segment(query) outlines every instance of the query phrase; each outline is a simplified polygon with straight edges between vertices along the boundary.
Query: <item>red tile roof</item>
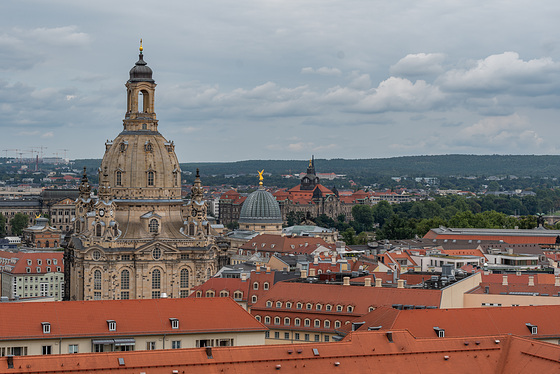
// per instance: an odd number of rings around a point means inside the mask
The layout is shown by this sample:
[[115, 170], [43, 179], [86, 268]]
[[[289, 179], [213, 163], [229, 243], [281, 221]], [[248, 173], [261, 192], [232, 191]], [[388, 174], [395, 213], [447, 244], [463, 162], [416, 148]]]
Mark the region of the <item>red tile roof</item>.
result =
[[[17, 259], [16, 264], [4, 264], [3, 266], [0, 261], [0, 267], [4, 267], [4, 271], [9, 272], [12, 274], [44, 274], [50, 272], [56, 272], [58, 266], [62, 272], [64, 267], [63, 262], [63, 251], [49, 252], [14, 252], [16, 253], [0, 251], [0, 258], [4, 258]], [[46, 271], [48, 266], [51, 271]], [[50, 264], [46, 261], [50, 259]], [[10, 265], [9, 269], [6, 265]], [[40, 260], [41, 264], [37, 261]]]
[[75, 372], [133, 373], [146, 372], [151, 374], [186, 373], [232, 373], [259, 374], [277, 371], [281, 373], [335, 373], [468, 373], [473, 372], [489, 374], [496, 373], [549, 373], [558, 371], [559, 366], [560, 346], [509, 335], [486, 335], [469, 339], [459, 338], [419, 339], [404, 331], [393, 331], [390, 337], [384, 332], [356, 332], [342, 342], [232, 347], [223, 347], [144, 351], [95, 353], [66, 355], [22, 356], [13, 358], [14, 369], [8, 369], [7, 357], [0, 357], [0, 372], [13, 373], [48, 372], [56, 373]]
[[326, 243], [322, 238], [314, 237], [303, 237], [299, 236], [295, 237], [274, 235], [272, 234], [262, 234], [255, 237], [250, 241], [244, 244], [239, 248], [243, 250], [275, 252], [281, 253], [310, 254], [316, 250], [320, 245], [334, 251], [336, 248], [334, 244]]
[[238, 291], [242, 292], [242, 297], [241, 301], [247, 301], [249, 293], [249, 285], [250, 281], [248, 280], [243, 281], [241, 278], [209, 278], [205, 283], [194, 288], [192, 290], [191, 296], [196, 296], [196, 291], [202, 291], [203, 295], [206, 295], [206, 291], [211, 290], [215, 292], [215, 296], [219, 296], [221, 291], [227, 291], [230, 297], [234, 297], [234, 292]]
[[[548, 306], [493, 307], [481, 308], [426, 309], [404, 310], [398, 310], [386, 307], [380, 307], [355, 321], [365, 322], [359, 330], [366, 330], [370, 327], [376, 327], [381, 326], [381, 330], [400, 330], [405, 329], [418, 338], [434, 338], [438, 336], [433, 327], [438, 327], [445, 330], [445, 337], [469, 337], [487, 335], [512, 334], [531, 338], [560, 338], [560, 321], [557, 317], [560, 312], [560, 306]], [[533, 334], [527, 323], [537, 326], [537, 334]]]
[[[51, 324], [50, 338], [76, 336], [114, 336], [159, 333], [181, 333], [239, 331], [264, 331], [265, 327], [230, 298], [184, 298], [182, 299], [164, 299], [93, 301], [77, 301], [22, 303], [0, 303], [0, 314], [3, 320], [11, 323], [0, 323], [0, 340], [17, 339], [44, 338], [41, 322], [47, 322]], [[108, 331], [107, 320], [115, 320], [117, 325], [117, 331]], [[179, 318], [179, 329], [171, 329], [169, 318]]]
[[273, 304], [277, 301], [297, 303], [303, 303], [341, 305], [346, 309], [348, 305], [353, 306], [353, 313], [360, 315], [367, 313], [370, 306], [377, 306], [397, 304], [433, 306], [439, 307], [441, 298], [441, 290], [384, 288], [359, 286], [347, 286], [331, 284], [323, 284], [296, 282], [278, 282], [253, 306], [253, 310], [258, 309], [266, 310], [275, 308], [266, 307], [266, 301], [271, 300]]

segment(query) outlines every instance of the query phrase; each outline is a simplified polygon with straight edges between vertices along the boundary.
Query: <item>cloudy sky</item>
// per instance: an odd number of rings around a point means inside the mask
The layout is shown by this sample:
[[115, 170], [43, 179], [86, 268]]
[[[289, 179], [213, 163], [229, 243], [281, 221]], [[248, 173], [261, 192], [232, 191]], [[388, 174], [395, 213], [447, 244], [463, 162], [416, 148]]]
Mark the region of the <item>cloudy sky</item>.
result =
[[0, 156], [42, 148], [45, 156], [57, 155], [72, 158], [102, 158], [105, 140], [114, 138], [121, 131], [126, 102], [125, 81], [138, 56], [139, 38], [143, 38], [145, 59], [153, 70], [156, 83], [156, 111], [163, 136], [175, 142], [180, 162], [258, 159], [308, 159], [312, 153], [317, 158], [371, 158], [413, 155], [461, 153], [478, 154], [560, 154], [560, 1], [477, 1], [277, 0], [131, 1], [21, 0], [0, 2]]

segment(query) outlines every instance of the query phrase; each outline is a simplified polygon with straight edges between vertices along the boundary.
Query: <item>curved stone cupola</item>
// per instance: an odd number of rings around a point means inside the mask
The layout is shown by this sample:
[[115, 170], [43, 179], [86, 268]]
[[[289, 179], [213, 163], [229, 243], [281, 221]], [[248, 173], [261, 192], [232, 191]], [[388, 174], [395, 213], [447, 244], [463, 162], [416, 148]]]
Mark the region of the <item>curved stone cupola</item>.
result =
[[123, 131], [112, 141], [107, 141], [105, 154], [100, 169], [100, 185], [104, 186], [103, 190], [106, 199], [120, 199], [131, 200], [144, 199], [181, 199], [181, 173], [173, 142], [167, 140], [158, 132], [158, 123], [154, 108], [156, 83], [152, 78], [152, 71], [147, 65], [143, 58], [143, 48], [141, 44], [140, 49], [140, 58], [130, 72], [130, 79], [126, 82], [127, 94], [127, 110], [123, 124]]

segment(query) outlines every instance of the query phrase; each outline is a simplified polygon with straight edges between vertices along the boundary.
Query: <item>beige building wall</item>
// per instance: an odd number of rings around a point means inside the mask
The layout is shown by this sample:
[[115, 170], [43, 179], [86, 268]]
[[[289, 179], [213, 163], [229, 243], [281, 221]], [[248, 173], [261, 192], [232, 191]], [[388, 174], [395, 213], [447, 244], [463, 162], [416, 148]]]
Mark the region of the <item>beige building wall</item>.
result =
[[467, 308], [489, 306], [527, 306], [550, 305], [560, 305], [560, 297], [544, 296], [514, 295], [488, 294], [464, 294], [464, 307]]
[[460, 281], [456, 282], [449, 286], [442, 289], [440, 308], [461, 308], [466, 307], [464, 299], [465, 293], [479, 286], [482, 280], [481, 272], [472, 275]]
[[[148, 342], [155, 342], [155, 349], [171, 349], [174, 341], [180, 341], [180, 348], [193, 348], [197, 347], [197, 341], [204, 340], [214, 340], [214, 346], [218, 346], [220, 341], [224, 341], [233, 340], [233, 346], [265, 345], [265, 331], [259, 332], [246, 332], [214, 333], [165, 335], [135, 336], [125, 335], [121, 336], [117, 335], [113, 336], [70, 338], [14, 340], [8, 340], [0, 341], [0, 356], [5, 356], [10, 354], [10, 347], [22, 347], [22, 352], [26, 352], [26, 355], [43, 355], [43, 347], [50, 346], [51, 354], [64, 354], [71, 353], [70, 346], [77, 345], [78, 349], [77, 353], [89, 353], [94, 352], [93, 339], [104, 339], [135, 338], [135, 344], [132, 349], [136, 351], [148, 350]], [[117, 352], [121, 347], [115, 347]], [[105, 346], [107, 349], [111, 346]]]

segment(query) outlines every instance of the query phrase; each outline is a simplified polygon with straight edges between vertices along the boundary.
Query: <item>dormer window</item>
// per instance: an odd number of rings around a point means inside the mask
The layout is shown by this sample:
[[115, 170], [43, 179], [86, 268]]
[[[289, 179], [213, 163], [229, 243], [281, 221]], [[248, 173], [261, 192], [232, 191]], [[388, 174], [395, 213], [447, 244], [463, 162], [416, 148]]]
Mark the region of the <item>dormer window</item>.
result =
[[51, 330], [51, 326], [49, 322], [42, 322], [42, 329], [44, 334], [50, 334]]
[[42, 260], [41, 259], [37, 259], [37, 263], [38, 265], [42, 265]]
[[268, 290], [269, 288], [269, 284], [268, 282], [264, 282], [263, 287], [264, 290]]
[[445, 337], [445, 330], [441, 328], [437, 327], [433, 327], [434, 330], [439, 338], [441, 338]]
[[116, 321], [112, 320], [107, 320], [108, 328], [109, 331], [116, 331]]
[[179, 320], [176, 318], [169, 318], [169, 321], [170, 319], [172, 329], [178, 329], [179, 327]]
[[266, 302], [266, 307], [272, 307], [272, 300], [271, 302], [270, 300]]
[[32, 260], [30, 259], [28, 259], [27, 262], [28, 265], [32, 265]]
[[526, 323], [526, 325], [530, 331], [532, 335], [537, 335], [538, 333], [538, 328], [537, 326], [530, 323]]
[[282, 306], [282, 302], [278, 301], [276, 303], [276, 308], [281, 308]]

